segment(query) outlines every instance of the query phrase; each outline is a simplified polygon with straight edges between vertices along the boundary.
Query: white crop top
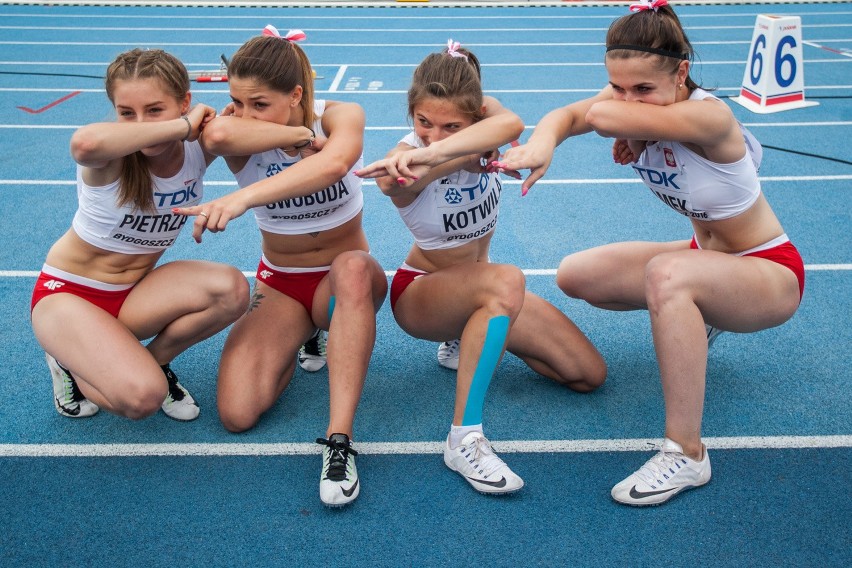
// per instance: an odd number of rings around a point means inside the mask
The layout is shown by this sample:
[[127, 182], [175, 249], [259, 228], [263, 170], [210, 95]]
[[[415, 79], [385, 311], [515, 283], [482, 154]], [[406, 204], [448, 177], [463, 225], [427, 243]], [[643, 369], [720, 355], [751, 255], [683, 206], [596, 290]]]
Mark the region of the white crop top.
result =
[[[297, 197], [253, 208], [257, 224], [262, 230], [277, 234], [303, 234], [331, 229], [343, 224], [356, 216], [363, 208], [362, 180], [353, 173], [363, 166], [363, 155], [358, 160], [342, 179], [328, 187], [307, 196]], [[301, 156], [290, 156], [279, 149], [274, 149], [251, 156], [242, 170], [234, 174], [239, 186], [243, 188], [271, 176], [275, 175], [301, 160]], [[316, 119], [313, 125], [314, 132], [323, 133], [321, 119], [325, 106], [325, 100], [316, 100], [314, 106]]]
[[129, 205], [119, 207], [117, 203], [120, 179], [101, 187], [93, 187], [84, 183], [82, 177], [83, 167], [78, 164], [76, 178], [77, 182], [78, 208], [73, 219], [72, 227], [79, 237], [93, 246], [110, 251], [127, 254], [145, 254], [165, 250], [173, 244], [189, 217], [171, 213], [171, 208], [194, 206], [201, 202], [203, 194], [203, 176], [206, 170], [206, 161], [199, 142], [184, 142], [184, 162], [180, 171], [170, 178], [160, 178], [152, 174], [154, 205], [155, 211], [141, 211]]
[[[486, 235], [494, 229], [497, 221], [502, 186], [497, 173], [476, 173], [460, 170], [440, 179], [433, 181], [422, 190], [410, 205], [397, 209], [404, 222], [414, 236], [417, 246], [423, 250], [446, 249], [454, 248]], [[423, 141], [412, 132], [400, 141], [413, 147], [424, 147]]]
[[[758, 177], [758, 172], [762, 156], [762, 147], [748, 130], [740, 125], [746, 144], [746, 153], [741, 160], [728, 164], [718, 164], [701, 157], [678, 142], [660, 141], [649, 143], [633, 167], [653, 193], [674, 210], [690, 218], [711, 221], [731, 218], [747, 210], [758, 199], [761, 189]], [[702, 100], [715, 97], [706, 91], [696, 88], [689, 100]]]

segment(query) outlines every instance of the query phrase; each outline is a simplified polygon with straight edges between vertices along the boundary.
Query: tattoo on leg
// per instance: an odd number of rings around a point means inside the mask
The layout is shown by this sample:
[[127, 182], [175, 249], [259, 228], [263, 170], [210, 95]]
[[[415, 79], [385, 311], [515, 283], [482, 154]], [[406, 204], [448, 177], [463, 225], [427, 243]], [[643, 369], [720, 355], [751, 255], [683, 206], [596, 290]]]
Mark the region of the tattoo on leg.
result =
[[265, 296], [258, 291], [258, 284], [259, 283], [255, 282], [252, 293], [252, 297], [248, 308], [247, 313], [249, 313], [260, 306], [260, 302]]

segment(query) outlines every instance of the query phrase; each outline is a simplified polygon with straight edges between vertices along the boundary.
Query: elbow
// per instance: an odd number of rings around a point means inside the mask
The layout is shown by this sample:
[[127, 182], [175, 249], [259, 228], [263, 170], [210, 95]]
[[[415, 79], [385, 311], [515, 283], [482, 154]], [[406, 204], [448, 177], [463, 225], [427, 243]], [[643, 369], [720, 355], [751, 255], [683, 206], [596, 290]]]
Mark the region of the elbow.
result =
[[515, 115], [510, 125], [509, 126], [512, 132], [513, 140], [517, 140], [524, 133], [525, 126], [521, 118]]
[[585, 116], [585, 123], [600, 136], [607, 137], [612, 137], [616, 136], [608, 122], [605, 115], [600, 109], [598, 104], [595, 104], [590, 107]]
[[341, 161], [335, 161], [327, 165], [326, 175], [332, 180], [331, 183], [334, 183], [344, 178], [349, 172], [352, 166]]
[[70, 143], [70, 151], [73, 158], [78, 164], [85, 164], [94, 161], [99, 150], [99, 141], [88, 129], [83, 128], [76, 131], [72, 136]]
[[204, 127], [200, 140], [203, 147], [208, 153], [219, 156], [227, 154], [229, 141], [231, 140], [232, 136], [227, 127], [220, 121], [214, 120]]
[[393, 196], [395, 192], [399, 187], [398, 183], [390, 176], [383, 176], [375, 179], [376, 185], [384, 195], [389, 196]]

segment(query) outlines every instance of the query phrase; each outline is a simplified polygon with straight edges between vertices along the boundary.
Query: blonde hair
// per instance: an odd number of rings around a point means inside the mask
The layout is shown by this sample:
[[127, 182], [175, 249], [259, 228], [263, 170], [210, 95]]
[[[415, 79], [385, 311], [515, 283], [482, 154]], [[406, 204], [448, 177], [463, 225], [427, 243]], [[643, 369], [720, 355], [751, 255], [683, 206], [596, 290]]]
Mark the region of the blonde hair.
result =
[[[183, 101], [190, 89], [190, 80], [185, 66], [175, 57], [160, 49], [141, 50], [137, 48], [118, 55], [108, 67], [105, 80], [105, 89], [110, 101], [114, 104], [114, 91], [117, 82], [122, 81], [153, 78], [157, 80], [164, 91], [179, 102]], [[152, 188], [152, 178], [149, 170], [147, 158], [139, 150], [125, 157], [122, 163], [118, 201], [119, 206], [131, 204], [137, 209], [149, 211], [155, 209]]]

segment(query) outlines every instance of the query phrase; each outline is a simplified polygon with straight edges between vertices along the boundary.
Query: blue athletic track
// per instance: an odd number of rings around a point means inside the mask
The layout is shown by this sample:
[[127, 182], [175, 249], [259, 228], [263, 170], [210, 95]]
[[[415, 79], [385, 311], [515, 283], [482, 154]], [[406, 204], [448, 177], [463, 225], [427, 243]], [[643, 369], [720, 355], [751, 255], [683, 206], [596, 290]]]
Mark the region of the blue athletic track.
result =
[[[398, 328], [386, 303], [378, 314], [378, 338], [355, 428], [362, 495], [341, 511], [323, 508], [318, 498], [319, 448], [313, 441], [327, 425], [327, 372], [298, 372], [287, 392], [255, 429], [239, 436], [224, 431], [216, 412], [215, 379], [225, 331], [176, 358], [173, 366], [203, 408], [199, 420], [177, 424], [161, 413], [138, 423], [102, 413], [82, 421], [63, 418], [52, 408], [50, 375], [29, 324], [29, 296], [49, 246], [68, 228], [76, 206], [74, 166], [67, 147], [75, 127], [115, 118], [103, 90], [103, 72], [116, 54], [132, 47], [161, 47], [175, 54], [194, 72], [211, 70], [267, 24], [306, 31], [305, 49], [316, 69], [318, 97], [361, 103], [367, 114], [365, 161], [377, 160], [407, 132], [405, 93], [415, 64], [453, 38], [474, 51], [482, 61], [485, 89], [526, 121], [526, 136], [547, 111], [594, 93], [606, 83], [603, 43], [606, 27], [627, 10], [626, 3], [522, 2], [395, 3], [307, 2], [255, 8], [247, 2], [154, 6], [60, 2], [0, 2], [0, 343], [0, 566], [686, 566], [852, 566], [852, 502], [845, 492], [852, 481], [852, 325], [852, 162], [849, 141], [852, 136], [852, 2], [764, 3], [673, 2], [699, 55], [694, 76], [724, 99], [738, 94], [748, 62], [757, 14], [801, 16], [805, 97], [816, 106], [770, 114], [756, 114], [729, 100], [735, 114], [766, 147], [761, 173], [764, 193], [806, 261], [807, 284], [800, 311], [784, 326], [748, 335], [724, 334], [710, 352], [703, 432], [713, 460], [713, 482], [657, 508], [627, 508], [610, 500], [609, 489], [649, 457], [663, 430], [663, 402], [647, 314], [602, 311], [563, 296], [554, 283], [556, 265], [568, 253], [619, 240], [670, 240], [690, 237], [689, 225], [650, 195], [630, 169], [612, 164], [609, 140], [591, 135], [564, 143], [546, 177], [522, 199], [517, 181], [507, 180], [491, 258], [524, 268], [529, 288], [570, 315], [600, 349], [610, 366], [607, 383], [594, 394], [578, 395], [537, 376], [512, 355], [501, 362], [486, 399], [485, 428], [496, 449], [527, 482], [522, 492], [505, 498], [481, 496], [443, 465], [440, 449], [451, 419], [455, 376], [435, 363], [436, 344], [411, 339]], [[258, 230], [248, 214], [198, 245], [186, 231], [163, 259], [201, 258], [230, 263], [252, 277], [259, 255]], [[371, 184], [365, 186], [365, 223], [373, 254], [390, 276], [405, 256], [411, 240], [390, 202]], [[193, 83], [193, 99], [221, 109], [229, 100], [225, 83]], [[206, 197], [215, 198], [237, 187], [223, 162], [208, 169]]]

